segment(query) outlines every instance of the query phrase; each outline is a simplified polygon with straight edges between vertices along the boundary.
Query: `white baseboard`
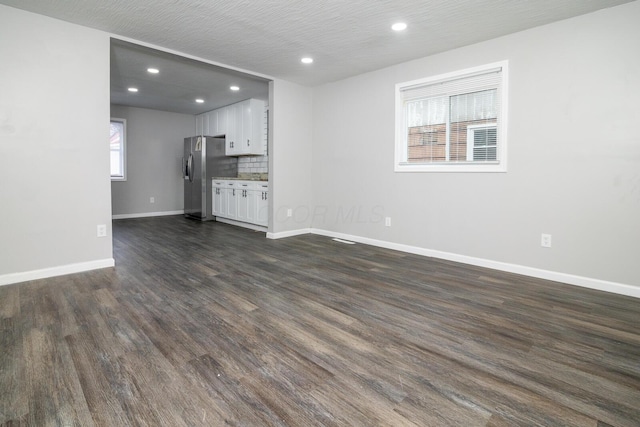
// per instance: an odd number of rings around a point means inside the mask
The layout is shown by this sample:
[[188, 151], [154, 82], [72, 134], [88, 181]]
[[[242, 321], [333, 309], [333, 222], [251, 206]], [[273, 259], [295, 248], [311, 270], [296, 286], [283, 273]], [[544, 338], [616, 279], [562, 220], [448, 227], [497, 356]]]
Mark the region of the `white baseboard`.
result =
[[107, 259], [103, 259], [80, 263], [71, 264], [48, 268], [23, 272], [0, 275], [0, 285], [6, 285], [28, 281], [64, 275], [82, 272], [92, 270], [111, 267], [115, 266], [115, 261], [112, 257]]
[[318, 229], [309, 229], [310, 233], [334, 238], [338, 238], [356, 242], [419, 255], [437, 258], [524, 275], [579, 286], [633, 297], [640, 298], [640, 287], [631, 285], [569, 274], [491, 260], [435, 250], [374, 239]]
[[149, 212], [141, 213], [126, 214], [122, 214], [112, 215], [112, 220], [122, 219], [139, 218], [148, 217], [167, 216], [184, 214], [184, 210], [177, 210], [175, 211]]
[[272, 233], [268, 232], [266, 236], [269, 239], [278, 239], [296, 236], [299, 235], [308, 234], [312, 233], [312, 229], [308, 228], [303, 228], [305, 229], [300, 229], [294, 230], [275, 233]]

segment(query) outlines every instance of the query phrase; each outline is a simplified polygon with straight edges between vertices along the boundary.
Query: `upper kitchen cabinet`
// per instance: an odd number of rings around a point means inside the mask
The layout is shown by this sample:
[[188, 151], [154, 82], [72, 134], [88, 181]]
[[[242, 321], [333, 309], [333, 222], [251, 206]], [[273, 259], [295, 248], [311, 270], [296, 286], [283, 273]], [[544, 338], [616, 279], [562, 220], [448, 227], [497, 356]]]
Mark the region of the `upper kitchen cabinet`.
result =
[[204, 116], [206, 113], [204, 114], [196, 115], [196, 135], [208, 135], [205, 131], [203, 124], [204, 120]]
[[265, 128], [265, 102], [260, 100], [253, 99], [249, 99], [227, 107], [228, 110], [227, 137], [232, 144], [227, 143], [227, 155], [261, 155], [265, 154], [266, 135]]
[[206, 135], [217, 136], [224, 135], [225, 131], [223, 130], [219, 121], [218, 110], [214, 110], [203, 114], [206, 118], [206, 122], [208, 123], [208, 127]]
[[266, 133], [265, 102], [257, 99], [250, 99], [202, 114], [196, 116], [196, 129], [198, 134], [215, 136], [226, 135], [226, 149], [225, 154], [229, 156], [258, 155], [264, 155], [266, 151]]

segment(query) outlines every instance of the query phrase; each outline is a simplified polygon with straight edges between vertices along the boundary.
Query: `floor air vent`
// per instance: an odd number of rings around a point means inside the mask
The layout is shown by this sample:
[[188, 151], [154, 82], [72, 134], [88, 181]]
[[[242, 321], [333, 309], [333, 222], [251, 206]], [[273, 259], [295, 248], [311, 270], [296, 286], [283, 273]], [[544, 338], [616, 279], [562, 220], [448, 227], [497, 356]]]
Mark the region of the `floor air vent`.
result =
[[352, 245], [357, 243], [351, 241], [345, 240], [338, 238], [333, 238], [332, 240], [341, 243], [348, 244]]

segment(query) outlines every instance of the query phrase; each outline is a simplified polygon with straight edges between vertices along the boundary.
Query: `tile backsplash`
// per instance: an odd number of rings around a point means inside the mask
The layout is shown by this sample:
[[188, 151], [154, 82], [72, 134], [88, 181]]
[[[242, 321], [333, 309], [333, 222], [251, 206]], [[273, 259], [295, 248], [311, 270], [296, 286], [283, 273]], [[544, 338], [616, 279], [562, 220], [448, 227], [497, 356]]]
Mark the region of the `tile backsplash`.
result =
[[239, 157], [238, 162], [238, 173], [268, 173], [268, 155], [262, 156], [247, 156]]

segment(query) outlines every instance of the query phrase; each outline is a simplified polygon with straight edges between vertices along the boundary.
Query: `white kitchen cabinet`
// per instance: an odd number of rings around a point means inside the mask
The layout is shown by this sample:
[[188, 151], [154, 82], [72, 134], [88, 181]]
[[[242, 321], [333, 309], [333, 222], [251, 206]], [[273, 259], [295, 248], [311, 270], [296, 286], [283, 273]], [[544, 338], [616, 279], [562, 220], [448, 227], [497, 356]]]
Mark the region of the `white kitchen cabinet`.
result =
[[244, 101], [202, 114], [196, 115], [196, 135], [226, 136], [225, 154], [229, 156], [258, 155], [264, 155], [266, 151], [266, 138], [265, 101], [249, 99]]
[[204, 130], [203, 127], [204, 115], [202, 114], [196, 116], [196, 131], [195, 135], [204, 135], [203, 130]]
[[236, 187], [236, 182], [227, 182], [225, 186], [225, 190], [224, 194], [226, 197], [226, 205], [227, 207], [226, 218], [233, 219], [237, 219], [237, 207], [238, 199], [237, 195], [238, 191]]
[[225, 135], [226, 131], [226, 109], [219, 109], [210, 112], [210, 122], [209, 120], [210, 134], [213, 136], [220, 136]]
[[214, 216], [219, 216], [223, 217], [227, 216], [228, 211], [227, 202], [227, 198], [225, 190], [225, 181], [215, 181], [214, 179], [213, 184], [212, 211]]
[[213, 180], [213, 194], [212, 201], [213, 205], [212, 209], [214, 216], [222, 218], [232, 219], [236, 221], [263, 226], [268, 226], [268, 183], [263, 181], [216, 180]]
[[203, 120], [202, 129], [202, 133], [198, 135], [210, 135], [209, 128], [209, 117], [208, 113], [204, 113], [202, 116], [202, 122]]
[[217, 130], [217, 114], [215, 110], [204, 114], [205, 116], [205, 123], [204, 127], [206, 131], [205, 135], [216, 136], [218, 135]]
[[227, 155], [241, 156], [242, 155], [261, 155], [265, 154], [266, 148], [266, 144], [264, 114], [265, 102], [254, 99], [249, 99], [229, 106], [227, 129], [228, 148]]
[[250, 202], [248, 201], [254, 196], [250, 193], [253, 191], [253, 184], [249, 182], [240, 182], [237, 188], [238, 192], [237, 205], [237, 221], [250, 222], [251, 217], [256, 216], [251, 214]]
[[269, 204], [268, 197], [268, 183], [260, 183], [257, 188], [254, 200], [255, 200], [256, 206], [255, 213], [256, 211], [256, 218], [255, 223], [259, 225], [266, 226], [268, 225]]
[[212, 187], [213, 194], [212, 197], [212, 211], [214, 216], [232, 219], [237, 219], [237, 199], [236, 195], [237, 191], [235, 181], [223, 180], [214, 180]]
[[224, 108], [226, 117], [226, 147], [225, 154], [228, 156], [233, 156], [238, 155], [238, 131], [236, 123], [236, 104], [234, 104]]

